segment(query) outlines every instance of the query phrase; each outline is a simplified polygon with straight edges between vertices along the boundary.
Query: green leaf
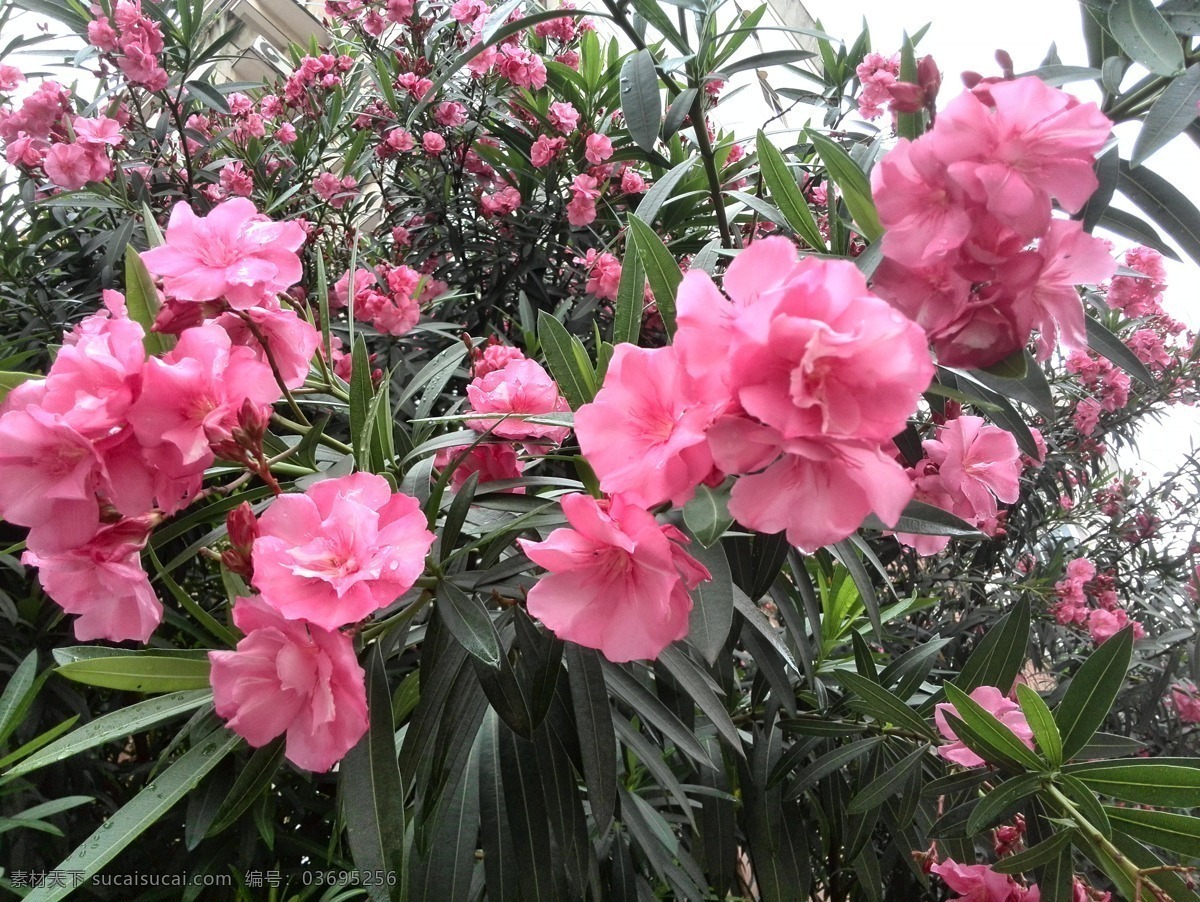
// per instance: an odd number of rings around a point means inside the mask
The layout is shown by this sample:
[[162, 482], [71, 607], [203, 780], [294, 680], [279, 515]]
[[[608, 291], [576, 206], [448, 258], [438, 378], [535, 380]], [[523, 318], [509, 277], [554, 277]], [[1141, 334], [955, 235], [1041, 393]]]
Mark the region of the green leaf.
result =
[[620, 77], [621, 108], [629, 133], [635, 144], [648, 152], [653, 152], [658, 138], [662, 116], [662, 104], [654, 58], [649, 50], [641, 49], [628, 56], [622, 66]]
[[[1192, 202], [1170, 182], [1144, 166], [1133, 168], [1123, 159], [1120, 163], [1120, 175], [1119, 190], [1123, 193], [1174, 240], [1195, 263], [1200, 264], [1200, 212]], [[1118, 211], [1109, 210], [1105, 220]]]
[[[1113, 835], [1112, 842], [1124, 856], [1130, 860], [1154, 882], [1174, 902], [1197, 902], [1200, 898], [1193, 886], [1189, 872], [1177, 873], [1171, 870], [1161, 858], [1133, 838], [1118, 830]], [[1143, 899], [1147, 895], [1144, 888]]]
[[1189, 67], [1184, 74], [1173, 80], [1156, 99], [1147, 113], [1134, 146], [1130, 162], [1131, 166], [1138, 166], [1177, 136], [1192, 122], [1197, 118], [1197, 104], [1200, 99], [1200, 63]]
[[199, 102], [204, 106], [223, 114], [229, 114], [230, 110], [226, 99], [219, 89], [203, 81], [197, 80], [184, 82], [184, 87], [190, 96]]
[[1047, 839], [1019, 853], [999, 859], [992, 867], [994, 871], [1004, 874], [1028, 873], [1049, 863], [1058, 857], [1060, 853], [1069, 848], [1073, 837], [1073, 830], [1067, 829], [1053, 834]]
[[538, 313], [538, 337], [549, 369], [572, 408], [576, 409], [592, 400], [595, 394], [594, 373], [586, 373], [581, 370], [573, 345], [573, 338], [563, 325], [551, 314], [544, 310]]
[[461, 532], [462, 527], [470, 510], [479, 481], [479, 472], [472, 472], [456, 494], [447, 513], [440, 536], [440, 555], [443, 565], [452, 552]]
[[700, 583], [693, 591], [693, 606], [689, 616], [689, 628], [687, 640], [711, 665], [716, 661], [728, 639], [732, 624], [734, 607], [732, 579], [728, 562], [724, 549], [719, 543], [708, 547], [694, 548], [690, 554], [712, 573], [712, 580]]
[[1011, 815], [1011, 811], [1021, 801], [1036, 793], [1041, 786], [1044, 778], [1039, 774], [1024, 774], [1003, 782], [987, 793], [973, 809], [967, 821], [966, 830], [968, 835], [974, 835], [994, 825], [1002, 819]]
[[803, 61], [815, 57], [813, 52], [797, 49], [783, 49], [785, 50], [769, 51], [753, 55], [721, 67], [719, 72], [728, 77], [740, 72]]
[[1022, 351], [1020, 356], [1025, 364], [1024, 372], [1020, 377], [1012, 378], [1001, 375], [993, 370], [967, 372], [966, 377], [977, 381], [1006, 397], [1028, 404], [1045, 416], [1050, 417], [1054, 416], [1054, 401], [1051, 389], [1043, 370], [1031, 357], [1028, 351]]
[[[1011, 729], [951, 682], [944, 685], [947, 701], [953, 705], [959, 718], [976, 734], [991, 746], [1000, 751], [1008, 758], [1031, 770], [1040, 771], [1045, 767], [1044, 762], [1018, 738]], [[963, 741], [969, 745], [968, 737], [959, 736]]]
[[122, 740], [187, 713], [211, 701], [212, 693], [208, 689], [201, 691], [183, 691], [141, 701], [95, 719], [49, 745], [6, 772], [5, 777], [22, 775], [65, 759], [85, 750], [110, 741]]
[[646, 283], [646, 276], [638, 253], [627, 254], [624, 260], [615, 305], [613, 329], [613, 344], [626, 343], [637, 345], [641, 329], [644, 307], [644, 291]]
[[[142, 791], [113, 815], [54, 870], [78, 874], [83, 881], [97, 873], [186, 795], [228, 754], [242, 742], [239, 736], [226, 730], [219, 730], [192, 747], [145, 787]], [[56, 902], [70, 894], [74, 889], [69, 881], [61, 886], [36, 888], [26, 898], [27, 902]]]
[[1, 746], [19, 725], [37, 690], [37, 653], [36, 649], [29, 653], [15, 669], [11, 675], [8, 683], [0, 697], [0, 744]]
[[474, 593], [468, 594], [449, 581], [441, 581], [437, 589], [437, 610], [446, 626], [455, 639], [470, 655], [489, 667], [499, 667], [501, 653], [500, 640], [488, 610]]
[[604, 678], [597, 652], [568, 642], [564, 651], [575, 723], [583, 766], [583, 774], [592, 816], [597, 830], [603, 833], [611, 822], [615, 809], [617, 790], [617, 753], [612, 714]]
[[691, 53], [692, 49], [673, 24], [658, 0], [632, 0], [633, 9], [683, 54]]
[[824, 135], [810, 129], [806, 132], [808, 140], [813, 143], [826, 168], [828, 175], [839, 188], [859, 232], [870, 242], [879, 238], [883, 231], [876, 211], [867, 177], [841, 146]]
[[209, 837], [217, 835], [235, 823], [262, 795], [273, 783], [285, 757], [286, 745], [283, 735], [266, 745], [255, 750], [246, 763], [239, 771], [236, 779], [227, 794], [206, 833]]
[[874, 513], [868, 515], [861, 526], [867, 528], [925, 535], [942, 535], [957, 537], [979, 539], [983, 534], [975, 527], [953, 514], [928, 503], [915, 500], [906, 505], [898, 521], [892, 525], [886, 524]]
[[728, 510], [729, 489], [723, 486], [713, 488], [703, 484], [697, 487], [695, 496], [683, 508], [684, 521], [688, 528], [702, 545], [709, 547], [717, 543], [733, 523], [733, 519]]
[[1055, 718], [1063, 738], [1063, 754], [1068, 761], [1075, 756], [1105, 721], [1109, 710], [1123, 683], [1132, 655], [1133, 631], [1131, 626], [1122, 630], [1102, 644], [1084, 663], [1076, 673], [1055, 712]]
[[1156, 384], [1152, 375], [1141, 360], [1126, 346], [1124, 342], [1093, 317], [1085, 317], [1089, 347], [1115, 364], [1148, 387], [1153, 388]]
[[782, 154], [767, 137], [762, 129], [757, 132], [756, 151], [762, 176], [776, 205], [785, 218], [788, 225], [813, 249], [822, 252], [827, 251], [827, 245], [817, 225], [815, 218]]
[[1147, 759], [1097, 761], [1068, 765], [1063, 771], [1075, 777], [1096, 793], [1120, 800], [1137, 804], [1176, 808], [1189, 808], [1200, 807], [1200, 759]]
[[965, 693], [969, 693], [982, 685], [995, 686], [1003, 693], [1008, 691], [1024, 663], [1030, 628], [1030, 606], [1027, 598], [1022, 598], [1010, 611], [994, 624], [972, 652], [959, 675], [954, 679], [954, 685]]
[[1006, 380], [1020, 381], [1027, 375], [1029, 362], [1026, 350], [1022, 349], [1015, 352], [1005, 359], [984, 369], [983, 372]]
[[[399, 769], [390, 693], [381, 645], [376, 642], [367, 656], [367, 701], [369, 716], [369, 729], [339, 764], [339, 798], [354, 862], [359, 871], [368, 875], [376, 873], [400, 873], [404, 871], [405, 791]], [[367, 881], [370, 897], [386, 902], [390, 893], [382, 881]]]
[[1108, 13], [1109, 30], [1125, 52], [1134, 60], [1156, 74], [1170, 76], [1182, 71], [1185, 63], [1182, 45], [1169, 25], [1150, 0], [1115, 0]]
[[[915, 53], [915, 48], [911, 38], [905, 30], [901, 45], [901, 56], [899, 80], [911, 84], [918, 83], [918, 66]], [[896, 124], [897, 137], [915, 140], [923, 133], [925, 124], [923, 111], [919, 110], [913, 113], [898, 113]]]
[[371, 443], [368, 428], [368, 420], [373, 407], [375, 394], [372, 382], [369, 356], [364, 337], [360, 333], [356, 338], [352, 353], [352, 368], [350, 382], [349, 415], [352, 447], [356, 466], [359, 470], [370, 472], [370, 453]]
[[1095, 171], [1099, 183], [1098, 187], [1079, 214], [1084, 230], [1092, 233], [1104, 214], [1110, 210], [1110, 205], [1120, 179], [1120, 158], [1119, 147], [1114, 146], [1097, 158], [1095, 165]]
[[601, 666], [610, 691], [637, 712], [644, 722], [658, 729], [676, 746], [677, 750], [685, 754], [701, 765], [711, 768], [713, 764], [708, 754], [690, 729], [655, 695], [648, 690], [632, 673], [629, 665], [624, 666], [601, 660]]
[[923, 744], [890, 767], [879, 777], [871, 782], [852, 798], [846, 810], [847, 814], [856, 814], [868, 811], [881, 805], [901, 790], [914, 770], [919, 768], [929, 750], [929, 746]]
[[0, 403], [4, 400], [11, 391], [19, 385], [31, 379], [42, 378], [37, 374], [15, 371], [0, 371]]
[[1068, 774], [1060, 773], [1056, 778], [1069, 799], [1089, 823], [1095, 827], [1107, 838], [1111, 838], [1112, 833], [1111, 825], [1103, 808], [1092, 791], [1074, 777]]
[[860, 707], [882, 724], [890, 723], [935, 740], [936, 735], [928, 723], [896, 696], [868, 678], [852, 672], [840, 670], [835, 672], [835, 678], [853, 692], [857, 698], [852, 705]]
[[1052, 767], [1056, 768], [1062, 765], [1063, 757], [1062, 741], [1058, 727], [1049, 708], [1038, 693], [1024, 684], [1017, 684], [1016, 691], [1020, 706], [1033, 732], [1037, 746]]
[[629, 235], [646, 273], [659, 312], [668, 336], [673, 336], [675, 329], [675, 298], [678, 287], [683, 277], [675, 257], [655, 232], [636, 215], [630, 214], [628, 218], [629, 224]]
[[[662, 127], [662, 137], [664, 141], [669, 141], [672, 136], [679, 131], [690, 112], [698, 91], [694, 88], [686, 88], [678, 94], [668, 107]], [[697, 157], [690, 157], [684, 162], [689, 166], [696, 161]]]
[[143, 344], [148, 354], [155, 355], [164, 353], [168, 348], [166, 337], [151, 331], [159, 309], [158, 295], [152, 278], [139, 254], [132, 245], [127, 245], [125, 252], [125, 301], [130, 318], [142, 326], [144, 333]]
[[674, 189], [688, 174], [697, 161], [697, 157], [690, 157], [674, 167], [656, 181], [639, 202], [636, 211], [637, 217], [647, 224], [652, 223], [660, 210], [665, 204]]
[[56, 669], [57, 674], [73, 681], [101, 687], [145, 693], [165, 693], [209, 688], [210, 663], [206, 658], [186, 658], [157, 655], [152, 650], [142, 654], [94, 658], [63, 664]]

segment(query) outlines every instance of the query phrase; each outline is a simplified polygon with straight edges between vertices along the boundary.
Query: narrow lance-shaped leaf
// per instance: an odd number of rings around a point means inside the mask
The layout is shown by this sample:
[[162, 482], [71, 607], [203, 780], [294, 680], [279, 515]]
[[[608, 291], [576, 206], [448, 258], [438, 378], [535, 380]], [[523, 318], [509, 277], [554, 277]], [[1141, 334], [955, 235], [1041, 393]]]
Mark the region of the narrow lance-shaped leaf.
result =
[[488, 667], [498, 667], [502, 653], [498, 634], [487, 609], [474, 593], [468, 594], [449, 581], [442, 581], [437, 588], [437, 610], [447, 628], [464, 650]]
[[[1176, 242], [1193, 261], [1200, 264], [1200, 212], [1191, 200], [1166, 179], [1144, 166], [1133, 168], [1122, 159], [1120, 163], [1120, 175], [1119, 190], [1131, 200]], [[1110, 209], [1106, 215], [1105, 220], [1120, 211]]]
[[1062, 742], [1058, 727], [1049, 708], [1037, 692], [1023, 684], [1018, 684], [1016, 690], [1020, 706], [1034, 735], [1037, 746], [1052, 766], [1057, 767], [1063, 763]]
[[132, 245], [127, 245], [125, 253], [125, 302], [130, 318], [142, 326], [145, 333], [143, 344], [148, 354], [153, 355], [164, 353], [168, 348], [168, 342], [165, 336], [151, 331], [159, 309], [158, 295], [153, 280], [140, 255]]
[[1189, 67], [1185, 73], [1169, 83], [1147, 113], [1134, 146], [1130, 162], [1133, 167], [1139, 165], [1177, 136], [1197, 117], [1197, 104], [1200, 100], [1200, 63]]
[[1124, 342], [1097, 320], [1089, 316], [1086, 320], [1086, 325], [1089, 347], [1120, 367], [1148, 387], [1156, 386], [1154, 378], [1145, 365]]
[[859, 231], [869, 241], [875, 241], [882, 233], [882, 227], [872, 198], [870, 186], [865, 174], [840, 145], [818, 132], [809, 130], [806, 135], [816, 148], [832, 181], [837, 185]]
[[538, 314], [538, 335], [547, 364], [560, 389], [574, 410], [589, 402], [595, 395], [594, 374], [583, 372], [573, 347], [571, 335], [554, 316], [543, 310]]
[[817, 225], [816, 220], [781, 153], [771, 142], [762, 129], [757, 132], [756, 151], [762, 176], [776, 205], [783, 214], [789, 226], [812, 248], [819, 251], [827, 250], [826, 243]]
[[620, 77], [621, 106], [630, 135], [637, 146], [649, 152], [654, 151], [658, 137], [662, 116], [662, 108], [658, 77], [653, 57], [649, 50], [643, 49], [635, 52], [628, 57], [622, 67]]
[[[1042, 770], [1044, 765], [1034, 752], [1019, 739], [1007, 725], [1003, 723], [968, 695], [950, 683], [946, 683], [945, 688], [947, 700], [954, 706], [959, 718], [967, 724], [973, 732], [1011, 759], [1028, 768], [1035, 770]], [[964, 742], [968, 742], [968, 737], [960, 736]]]
[[640, 334], [644, 304], [644, 292], [646, 281], [645, 272], [638, 253], [626, 254], [622, 269], [615, 306], [613, 330], [613, 344], [628, 343], [637, 345]]
[[668, 336], [673, 336], [675, 329], [675, 298], [678, 287], [683, 278], [676, 259], [657, 234], [636, 215], [629, 215], [629, 232], [654, 294], [655, 302]]
[[1030, 607], [1027, 599], [1022, 598], [1012, 610], [998, 621], [993, 626], [984, 636], [963, 667], [954, 684], [966, 694], [979, 687], [986, 685], [998, 687], [1001, 692], [1007, 692], [1024, 662], [1030, 628]]
[[1182, 45], [1165, 19], [1150, 0], [1115, 0], [1108, 12], [1108, 25], [1113, 36], [1128, 55], [1154, 73], [1161, 75], [1173, 75], [1184, 69], [1184, 55]]
[[689, 617], [689, 629], [687, 640], [711, 665], [715, 662], [727, 640], [731, 629], [734, 609], [732, 580], [725, 551], [719, 543], [709, 547], [691, 548], [690, 553], [711, 572], [712, 579], [699, 584], [693, 592], [693, 607]]
[[1200, 807], [1200, 759], [1148, 759], [1093, 761], [1070, 765], [1063, 769], [1092, 790], [1102, 795], [1137, 804], [1179, 808]]
[[1064, 756], [1068, 761], [1076, 755], [1104, 722], [1113, 702], [1123, 683], [1132, 656], [1133, 636], [1132, 627], [1126, 627], [1101, 645], [1084, 663], [1076, 673], [1055, 712], [1055, 718], [1062, 735]]

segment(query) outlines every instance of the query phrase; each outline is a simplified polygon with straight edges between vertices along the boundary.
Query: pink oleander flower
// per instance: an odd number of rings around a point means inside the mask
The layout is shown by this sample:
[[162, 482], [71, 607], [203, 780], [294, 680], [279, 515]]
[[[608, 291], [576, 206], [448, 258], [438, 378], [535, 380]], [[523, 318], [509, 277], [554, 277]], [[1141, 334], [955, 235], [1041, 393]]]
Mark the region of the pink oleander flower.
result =
[[564, 441], [570, 431], [569, 427], [530, 422], [520, 417], [569, 411], [569, 405], [559, 392], [558, 386], [542, 366], [535, 361], [525, 358], [510, 361], [501, 368], [476, 377], [466, 388], [471, 412], [483, 414], [513, 414], [508, 420], [497, 417], [467, 421], [467, 426], [481, 432], [491, 429], [491, 434], [497, 437], [521, 441], [541, 441], [556, 445]]
[[[234, 345], [246, 346], [255, 351], [258, 359], [269, 365], [267, 354], [268, 350], [278, 369], [286, 387], [293, 390], [302, 386], [309, 373], [310, 363], [321, 341], [321, 334], [313, 325], [290, 309], [263, 307], [257, 307], [241, 312], [242, 316], [227, 312], [215, 320], [228, 333]], [[265, 340], [268, 348], [263, 347], [249, 325], [242, 317], [247, 316]]]
[[22, 563], [39, 568], [39, 580], [46, 593], [68, 614], [77, 615], [72, 627], [79, 642], [100, 639], [115, 642], [130, 641], [147, 642], [163, 616], [163, 609], [140, 562], [140, 554], [149, 536], [151, 524], [146, 520], [122, 520], [110, 526], [104, 526], [84, 545], [61, 552], [38, 554], [31, 550], [24, 553]]
[[112, 173], [112, 164], [101, 146], [77, 143], [58, 143], [51, 146], [46, 153], [43, 164], [47, 176], [54, 185], [69, 190], [77, 190], [89, 182], [102, 181]]
[[437, 133], [432, 131], [428, 131], [423, 134], [421, 141], [423, 149], [429, 154], [435, 156], [445, 151], [447, 143], [444, 137]]
[[923, 442], [927, 457], [937, 466], [941, 481], [950, 497], [965, 499], [966, 506], [956, 505], [953, 512], [968, 519], [981, 520], [996, 516], [996, 500], [1008, 504], [1014, 503], [1019, 495], [1019, 478], [1023, 467], [1018, 446], [1010, 432], [984, 422], [981, 417], [961, 416], [947, 422], [939, 431], [937, 440]]
[[1076, 430], [1082, 435], [1088, 436], [1093, 434], [1099, 425], [1099, 417], [1103, 408], [1097, 400], [1089, 397], [1081, 399], [1076, 406], [1073, 418], [1073, 423]]
[[538, 90], [546, 86], [547, 71], [543, 60], [534, 53], [506, 43], [501, 45], [498, 66], [500, 74], [516, 86]]
[[511, 186], [507, 186], [493, 193], [484, 192], [480, 198], [480, 207], [485, 218], [501, 217], [511, 214], [521, 206], [522, 198], [517, 188]]
[[580, 114], [570, 102], [560, 101], [550, 103], [548, 117], [551, 125], [556, 129], [565, 134], [573, 132], [579, 126]]
[[519, 545], [530, 559], [548, 571], [528, 593], [528, 611], [562, 639], [599, 650], [612, 662], [656, 658], [668, 644], [686, 636], [692, 602], [687, 592], [712, 575], [682, 548], [687, 540], [675, 527], [659, 524], [650, 513], [618, 496], [603, 502], [584, 494], [570, 494], [560, 500], [570, 527], [555, 529], [542, 543], [519, 539]]
[[593, 133], [586, 138], [585, 145], [585, 158], [593, 164], [598, 165], [610, 158], [613, 153], [613, 147], [610, 139], [604, 135]]
[[290, 619], [303, 619], [329, 630], [363, 620], [375, 611], [387, 606], [409, 590], [423, 571], [425, 557], [435, 537], [429, 532], [418, 500], [402, 493], [393, 493], [386, 480], [374, 474], [358, 473], [313, 484], [304, 494], [286, 494], [277, 498], [259, 519], [259, 534], [253, 545], [254, 587], [260, 591], [265, 602]]
[[588, 267], [588, 279], [584, 289], [589, 293], [601, 299], [616, 300], [622, 271], [621, 264], [617, 257], [610, 253], [599, 253], [593, 248], [589, 248], [584, 258], [575, 258], [575, 262]]
[[1145, 631], [1143, 625], [1136, 621], [1131, 621], [1126, 611], [1119, 607], [1115, 607], [1111, 609], [1099, 608], [1091, 610], [1087, 615], [1087, 629], [1093, 641], [1098, 645], [1102, 644], [1128, 625], [1132, 623], [1134, 639], [1139, 639], [1145, 637]]
[[547, 166], [559, 155], [566, 145], [566, 138], [558, 137], [552, 139], [545, 135], [539, 135], [531, 147], [530, 158], [533, 165], [539, 168]]
[[526, 359], [524, 353], [517, 347], [495, 343], [488, 343], [481, 348], [476, 348], [473, 352], [473, 377], [481, 378], [494, 371], [502, 369], [510, 362]]
[[626, 168], [621, 174], [620, 188], [623, 193], [632, 194], [645, 192], [648, 186], [643, 176], [634, 170]]
[[1145, 278], [1118, 275], [1112, 279], [1106, 300], [1111, 308], [1122, 310], [1129, 318], [1162, 314], [1161, 304], [1166, 285], [1166, 272], [1162, 255], [1150, 248], [1139, 246], [1126, 251], [1124, 262], [1126, 266], [1145, 275]]
[[596, 202], [600, 195], [599, 182], [594, 176], [582, 174], [574, 177], [571, 187], [572, 197], [567, 205], [568, 221], [573, 226], [580, 227], [588, 225], [595, 220], [597, 215]]
[[350, 636], [301, 621], [285, 619], [261, 598], [239, 598], [232, 609], [235, 625], [246, 634], [234, 651], [212, 651], [209, 655], [216, 713], [253, 747], [261, 747], [286, 732], [286, 757], [300, 768], [322, 773], [331, 769], [365, 734], [368, 724], [364, 671], [356, 660]]
[[[970, 692], [969, 697], [1011, 730], [1022, 743], [1033, 750], [1033, 733], [1018, 704], [1005, 697], [998, 688], [991, 686], [981, 686]], [[946, 718], [946, 711], [959, 716], [954, 706], [948, 703], [938, 703], [935, 708], [935, 722], [941, 735], [949, 742], [940, 746], [937, 750], [938, 755], [949, 761], [964, 767], [976, 767], [984, 765], [985, 761], [959, 740]]]
[[297, 222], [274, 222], [257, 213], [253, 203], [245, 198], [234, 198], [217, 206], [206, 217], [197, 217], [186, 203], [176, 203], [167, 226], [165, 244], [142, 253], [142, 258], [151, 272], [163, 277], [164, 292], [172, 299], [189, 301], [207, 301], [223, 299], [237, 310], [267, 304], [300, 280], [302, 272], [297, 251], [306, 239], [304, 228]]
[[933, 865], [931, 871], [941, 877], [950, 889], [959, 895], [953, 897], [958, 902], [1040, 902], [1040, 892], [1036, 885], [1026, 887], [1018, 883], [1009, 875], [997, 873], [988, 864], [962, 865], [947, 858], [943, 863]]
[[[516, 479], [522, 475], [523, 467], [517, 455], [515, 447], [510, 443], [481, 443], [472, 446], [458, 446], [438, 451], [434, 459], [434, 466], [441, 470], [448, 466], [466, 450], [466, 455], [454, 470], [451, 477], [451, 486], [457, 492], [473, 472], [479, 474], [479, 484], [496, 481]], [[524, 487], [515, 489], [515, 493], [524, 493]]]
[[889, 58], [874, 52], [865, 55], [862, 62], [856, 67], [856, 74], [862, 86], [862, 90], [857, 100], [858, 112], [867, 119], [872, 121], [882, 115], [884, 106], [889, 100], [891, 96], [888, 89], [897, 83], [900, 66], [899, 53]]
[[713, 457], [707, 442], [707, 431], [726, 404], [722, 400], [704, 396], [696, 383], [681, 366], [673, 347], [648, 350], [624, 343], [617, 346], [602, 387], [593, 401], [576, 411], [575, 427], [581, 450], [597, 474], [602, 490], [646, 509], [668, 500], [677, 506], [684, 505], [713, 470]]
[[448, 101], [437, 105], [434, 115], [435, 121], [442, 126], [448, 128], [461, 126], [467, 121], [466, 108], [460, 103]]
[[129, 411], [128, 418], [139, 443], [148, 449], [163, 445], [174, 449], [173, 457], [180, 467], [211, 462], [210, 444], [229, 438], [245, 403], [265, 408], [280, 399], [282, 393], [269, 366], [261, 361], [253, 348], [232, 344], [229, 334], [217, 323], [209, 323], [184, 331], [173, 349], [161, 358], [151, 358], [144, 369], [141, 394]]
[[1195, 685], [1189, 682], [1184, 682], [1172, 686], [1171, 690], [1170, 703], [1183, 723], [1200, 723], [1200, 696]]

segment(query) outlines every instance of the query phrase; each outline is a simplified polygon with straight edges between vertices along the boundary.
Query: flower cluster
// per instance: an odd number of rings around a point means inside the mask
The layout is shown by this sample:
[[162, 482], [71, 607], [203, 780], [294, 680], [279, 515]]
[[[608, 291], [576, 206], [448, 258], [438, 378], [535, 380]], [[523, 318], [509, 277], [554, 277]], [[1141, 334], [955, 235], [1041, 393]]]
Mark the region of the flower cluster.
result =
[[1099, 573], [1093, 562], [1081, 556], [1067, 563], [1064, 578], [1055, 583], [1054, 591], [1057, 598], [1053, 611], [1058, 624], [1085, 627], [1096, 644], [1101, 644], [1132, 622], [1135, 638], [1144, 638], [1145, 630], [1141, 623], [1130, 620], [1117, 594], [1114, 573]]
[[942, 365], [985, 368], [1024, 348], [1033, 333], [1038, 333], [1038, 354], [1044, 360], [1059, 339], [1069, 349], [1085, 347], [1084, 316], [1076, 285], [1106, 280], [1116, 269], [1106, 244], [1084, 232], [1078, 221], [1051, 218], [1052, 199], [1071, 214], [1079, 211], [1098, 185], [1093, 170], [1094, 157], [1107, 140], [1112, 125], [1093, 103], [1084, 104], [1035, 77], [985, 83], [953, 100], [938, 116], [934, 128], [915, 141], [904, 139], [879, 162], [872, 175], [873, 192], [885, 231], [883, 242], [884, 259], [874, 276], [874, 289], [924, 327]]
[[[913, 483], [916, 499], [950, 512], [989, 535], [1001, 535], [999, 503], [1011, 504], [1017, 500], [1019, 493], [1019, 478], [1025, 466], [1013, 435], [974, 416], [958, 416], [947, 421], [938, 429], [937, 437], [921, 443], [926, 456], [908, 471]], [[923, 555], [933, 554], [946, 547], [950, 538], [943, 536], [898, 534], [897, 539]]]
[[[369, 323], [382, 334], [401, 336], [411, 331], [420, 321], [422, 305], [430, 303], [446, 290], [446, 284], [403, 264], [395, 265], [380, 263], [372, 270], [360, 268], [354, 272], [353, 315], [355, 319]], [[334, 310], [350, 307], [350, 273], [346, 272], [336, 283], [330, 299], [330, 308]]]
[[142, 12], [140, 0], [117, 0], [113, 8], [113, 17], [99, 15], [87, 25], [87, 41], [114, 59], [117, 66], [131, 85], [141, 86], [151, 91], [162, 91], [168, 84], [168, 73], [160, 64], [159, 56], [165, 47], [160, 25]]
[[74, 628], [78, 639], [147, 640], [162, 618], [162, 610], [139, 560], [153, 525], [186, 506], [200, 492], [204, 472], [219, 455], [265, 473], [261, 441], [270, 407], [283, 393], [267, 354], [269, 347], [288, 388], [302, 383], [318, 339], [315, 328], [281, 307], [275, 295], [299, 278], [299, 262], [288, 225], [259, 219], [248, 200], [219, 208], [202, 220], [182, 204], [175, 209], [165, 244], [142, 255], [145, 262], [163, 277], [169, 301], [162, 318], [174, 323], [177, 341], [166, 354], [146, 356], [143, 327], [129, 318], [122, 295], [106, 291], [105, 309], [86, 318], [68, 337], [45, 378], [19, 385], [0, 407], [0, 518], [30, 528], [24, 562], [39, 568], [43, 588], [67, 612], [78, 615]]
[[[809, 551], [847, 537], [872, 510], [891, 524], [914, 493], [908, 477], [883, 446], [903, 428], [934, 371], [921, 329], [870, 293], [857, 269], [847, 261], [797, 260], [795, 246], [781, 237], [756, 240], [738, 256], [725, 275], [726, 298], [703, 271], [690, 271], [678, 292], [678, 332], [673, 346], [652, 350], [619, 346], [595, 401], [576, 412], [576, 429], [580, 445], [607, 493], [620, 493], [641, 506], [686, 502], [701, 482], [717, 485], [728, 475], [741, 475], [732, 489], [729, 512], [746, 527], [771, 534], [785, 529], [790, 543]], [[888, 358], [889, 368], [882, 372], [872, 361]]]

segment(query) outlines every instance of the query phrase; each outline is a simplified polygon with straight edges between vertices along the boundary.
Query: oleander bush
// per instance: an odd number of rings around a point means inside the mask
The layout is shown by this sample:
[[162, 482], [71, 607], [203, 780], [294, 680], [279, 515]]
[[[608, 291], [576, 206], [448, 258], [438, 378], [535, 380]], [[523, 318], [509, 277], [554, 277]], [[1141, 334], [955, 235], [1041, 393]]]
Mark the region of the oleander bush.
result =
[[[326, 0], [323, 31], [266, 85], [229, 80], [237, 33], [218, 4], [11, 0], [1, 14], [51, 17], [57, 32], [13, 37], [0, 53], [0, 137], [7, 161], [0, 193], [0, 669], [0, 886], [23, 899], [745, 899], [1193, 900], [1200, 861], [1200, 658], [1197, 647], [1197, 460], [1152, 479], [1127, 463], [1164, 417], [1197, 399], [1197, 338], [1164, 308], [1165, 257], [1200, 264], [1200, 212], [1150, 158], [1171, 140], [1197, 140], [1200, 14], [1177, 0], [1082, 0], [1088, 60], [1018, 74], [1003, 51], [979, 73], [942, 73], [916, 32], [885, 44], [766, 24], [766, 11], [712, 0], [607, 0], [589, 9], [479, 0]], [[755, 131], [733, 112], [748, 73], [775, 113]], [[1125, 122], [1138, 132], [1128, 160], [1112, 135]]]

